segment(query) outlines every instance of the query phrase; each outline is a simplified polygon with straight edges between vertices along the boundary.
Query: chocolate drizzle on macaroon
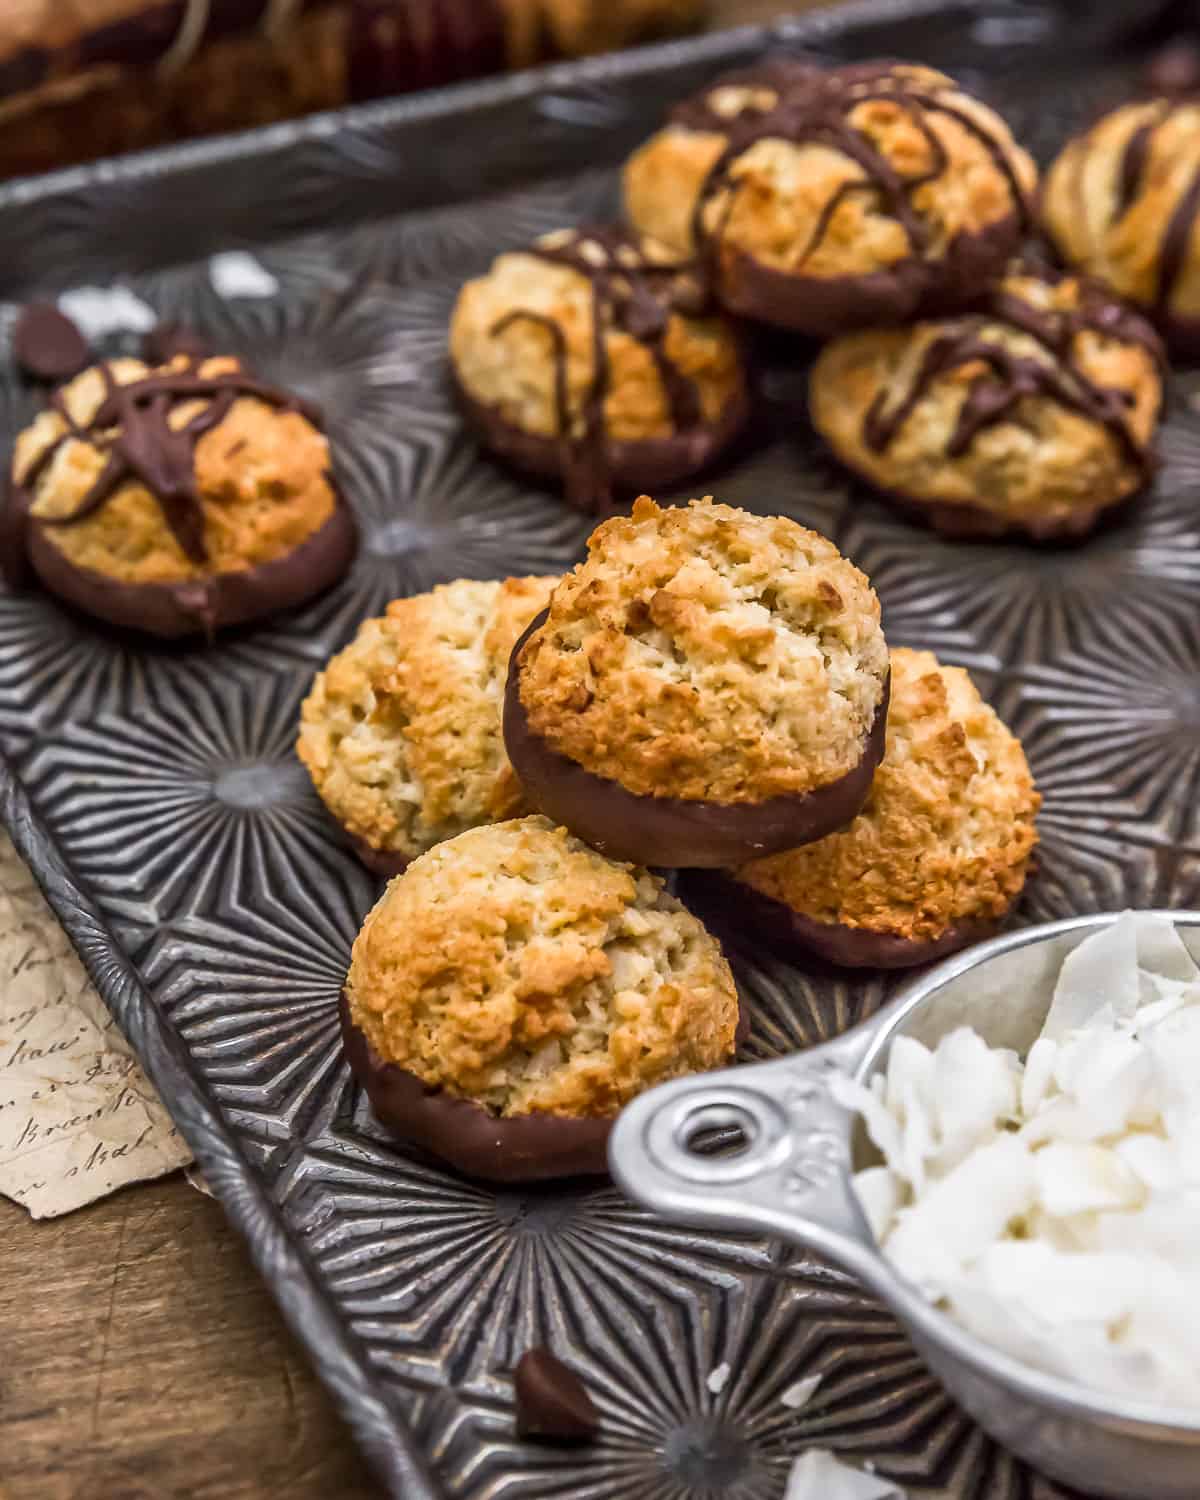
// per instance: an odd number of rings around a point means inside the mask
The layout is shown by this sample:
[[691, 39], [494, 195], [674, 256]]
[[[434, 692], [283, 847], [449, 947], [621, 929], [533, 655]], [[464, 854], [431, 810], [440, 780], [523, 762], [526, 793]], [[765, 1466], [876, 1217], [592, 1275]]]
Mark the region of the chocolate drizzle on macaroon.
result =
[[568, 383], [568, 348], [563, 330], [553, 318], [530, 309], [516, 308], [491, 326], [492, 337], [521, 321], [544, 327], [552, 342], [557, 436], [568, 499], [588, 513], [608, 513], [613, 507], [614, 474], [604, 412], [612, 375], [606, 336], [621, 331], [649, 349], [665, 393], [676, 437], [705, 429], [699, 387], [671, 359], [666, 347], [671, 315], [698, 316], [707, 311], [710, 299], [697, 262], [691, 260], [659, 262], [648, 258], [636, 240], [618, 226], [588, 226], [544, 238], [522, 253], [585, 276], [591, 287], [593, 375], [579, 414], [583, 429], [576, 435]]
[[[253, 398], [282, 411], [297, 412], [318, 430], [322, 419], [316, 407], [235, 367], [206, 374], [204, 356], [178, 356], [171, 364], [121, 385], [107, 363], [96, 366], [106, 392], [92, 416], [82, 423], [72, 416], [65, 387], [55, 391], [49, 401], [65, 429], [34, 458], [18, 483], [10, 465], [0, 516], [0, 568], [12, 586], [23, 586], [35, 573], [48, 590], [86, 613], [118, 626], [170, 639], [200, 632], [210, 637], [218, 628], [247, 622], [305, 601], [331, 584], [348, 569], [357, 545], [356, 527], [331, 471], [324, 475], [333, 496], [333, 510], [324, 523], [280, 556], [251, 566], [214, 569], [205, 537], [205, 510], [196, 479], [196, 447], [202, 436], [219, 426], [239, 398]], [[50, 539], [54, 530], [80, 524], [95, 515], [129, 483], [144, 485], [184, 555], [201, 574], [159, 582], [131, 582], [76, 563]], [[104, 456], [103, 468], [71, 513], [59, 516], [32, 515], [38, 482], [61, 449], [70, 441], [84, 442]], [[182, 404], [199, 406], [175, 427], [171, 419]]]
[[[854, 193], [869, 193], [903, 227], [915, 258], [929, 255], [934, 232], [913, 204], [916, 191], [945, 174], [951, 161], [944, 145], [930, 125], [930, 116], [949, 117], [982, 144], [1009, 186], [1018, 223], [1024, 228], [1030, 221], [1030, 205], [1006, 147], [982, 123], [941, 95], [957, 91], [952, 86], [916, 79], [903, 65], [890, 61], [866, 62], [828, 71], [797, 60], [779, 59], [728, 76], [699, 96], [675, 108], [671, 123], [695, 131], [720, 133], [727, 143], [705, 178], [693, 210], [692, 235], [707, 261], [715, 261], [736, 197], [738, 185], [732, 170], [737, 160], [755, 144], [772, 138], [796, 145], [821, 145], [841, 152], [859, 165], [864, 177], [843, 183], [826, 203], [800, 256], [801, 265], [821, 246], [840, 203]], [[911, 176], [902, 175], [850, 117], [859, 105], [881, 101], [893, 102], [907, 114], [929, 147], [929, 166]], [[750, 105], [734, 116], [722, 114], [713, 104], [714, 96], [723, 88], [744, 89], [752, 93]], [[715, 230], [705, 226], [706, 209], [715, 196], [727, 188], [731, 195]]]
[[[74, 421], [61, 388], [52, 394], [49, 402], [66, 429], [36, 457], [21, 482], [12, 481], [8, 504], [24, 524], [32, 505], [37, 481], [66, 442], [77, 439], [107, 454], [105, 466], [74, 511], [67, 516], [39, 519], [44, 527], [72, 526], [95, 514], [129, 481], [141, 482], [158, 503], [165, 521], [188, 560], [201, 566], [209, 560], [204, 535], [204, 510], [195, 479], [195, 450], [200, 438], [224, 421], [236, 399], [249, 396], [284, 410], [297, 411], [318, 428], [322, 422], [319, 410], [295, 395], [265, 384], [240, 369], [201, 374], [203, 360], [184, 356], [168, 368], [159, 369], [126, 384], [116, 382], [107, 363], [98, 366], [107, 393], [90, 420], [81, 424]], [[174, 427], [169, 419], [179, 404], [199, 400], [207, 404], [182, 425]]]
[[[1158, 276], [1153, 308], [1156, 317], [1163, 318], [1167, 316], [1171, 299], [1183, 270], [1193, 230], [1200, 215], [1200, 166], [1192, 174], [1165, 227], [1159, 249]], [[1113, 220], [1119, 220], [1132, 206], [1140, 192], [1153, 149], [1155, 134], [1181, 104], [1189, 102], [1194, 106], [1197, 100], [1160, 101], [1155, 117], [1140, 124], [1131, 135], [1121, 156], [1118, 178], [1118, 192], [1114, 203]]]
[[[1085, 284], [1082, 305], [1068, 310], [1043, 309], [1005, 290], [992, 292], [982, 313], [953, 321], [929, 343], [908, 389], [897, 401], [886, 388], [880, 391], [862, 419], [864, 443], [877, 453], [886, 450], [937, 378], [955, 369], [978, 362], [988, 367], [972, 383], [945, 448], [948, 458], [962, 457], [983, 430], [1009, 420], [1021, 400], [1041, 395], [1092, 420], [1110, 432], [1131, 464], [1148, 480], [1155, 466], [1152, 448], [1138, 439], [1128, 418], [1135, 397], [1129, 390], [1100, 386], [1084, 372], [1074, 357], [1074, 338], [1084, 331], [1144, 347], [1161, 366], [1165, 357], [1158, 337], [1142, 317], [1096, 288]], [[988, 336], [988, 327], [997, 323], [1032, 338], [1052, 356], [1049, 361], [1015, 351]]]

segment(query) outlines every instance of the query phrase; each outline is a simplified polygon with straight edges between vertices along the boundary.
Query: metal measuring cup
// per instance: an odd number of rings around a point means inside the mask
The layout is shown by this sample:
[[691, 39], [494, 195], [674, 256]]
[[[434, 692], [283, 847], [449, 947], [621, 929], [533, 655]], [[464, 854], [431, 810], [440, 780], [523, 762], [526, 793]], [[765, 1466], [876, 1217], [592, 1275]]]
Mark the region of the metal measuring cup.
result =
[[[1063, 960], [1083, 939], [1119, 915], [1108, 912], [1030, 928], [997, 938], [947, 960], [914, 979], [878, 1014], [831, 1043], [776, 1061], [686, 1078], [652, 1090], [624, 1108], [608, 1148], [613, 1176], [628, 1196], [667, 1218], [719, 1228], [767, 1231], [821, 1253], [857, 1278], [891, 1308], [927, 1366], [986, 1431], [1044, 1473], [1091, 1493], [1126, 1500], [1197, 1500], [1200, 1495], [1200, 1405], [1194, 1410], [1121, 1399], [1028, 1366], [979, 1340], [938, 1309], [894, 1270], [878, 1248], [850, 1184], [856, 1164], [867, 1165], [869, 1144], [854, 1116], [831, 1097], [829, 1080], [842, 1073], [864, 1081], [885, 1065], [894, 1037], [908, 1035], [931, 1046], [956, 1026], [971, 1025], [993, 1046], [1012, 1047], [1024, 1056], [1042, 1027]], [[1200, 912], [1166, 912], [1192, 956], [1200, 963]], [[723, 1155], [701, 1154], [695, 1145], [714, 1130], [737, 1131], [741, 1145]]]

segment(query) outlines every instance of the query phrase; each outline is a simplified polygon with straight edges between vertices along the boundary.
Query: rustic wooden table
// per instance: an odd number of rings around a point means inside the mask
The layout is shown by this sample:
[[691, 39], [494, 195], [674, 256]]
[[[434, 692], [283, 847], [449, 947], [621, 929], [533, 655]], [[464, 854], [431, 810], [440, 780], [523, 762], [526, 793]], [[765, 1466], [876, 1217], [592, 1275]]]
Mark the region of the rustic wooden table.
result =
[[[0, 1198], [0, 1500], [378, 1500], [381, 1495], [219, 1208], [177, 1175], [158, 1183], [138, 1185], [60, 1220], [33, 1224], [21, 1208]], [[717, 24], [751, 23], [813, 6], [813, 0], [712, 0]]]

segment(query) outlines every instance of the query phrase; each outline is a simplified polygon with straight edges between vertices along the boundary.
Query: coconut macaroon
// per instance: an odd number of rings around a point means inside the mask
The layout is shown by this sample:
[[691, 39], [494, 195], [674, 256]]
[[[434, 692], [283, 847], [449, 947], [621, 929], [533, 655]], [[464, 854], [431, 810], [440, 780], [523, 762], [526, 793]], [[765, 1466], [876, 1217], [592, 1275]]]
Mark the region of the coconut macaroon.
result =
[[940, 664], [932, 653], [898, 648], [891, 653], [891, 691], [885, 755], [860, 813], [847, 828], [817, 842], [723, 872], [705, 871], [687, 875], [686, 897], [788, 956], [815, 954], [832, 963], [852, 967], [905, 967], [943, 956], [993, 933], [1024, 887], [1037, 837], [1034, 820], [1040, 804], [1021, 743], [982, 699], [965, 670]]
[[738, 996], [720, 946], [646, 870], [611, 862], [539, 816], [468, 831], [424, 854], [388, 886], [355, 941], [343, 998], [343, 1035], [349, 1060], [379, 1119], [402, 1137], [427, 1148], [468, 1174], [504, 1181], [604, 1171], [606, 1137], [618, 1110], [643, 1090], [668, 1079], [722, 1065], [733, 1057], [739, 1024]]
[[569, 501], [589, 513], [608, 513], [621, 494], [681, 482], [709, 464], [742, 428], [748, 412], [747, 382], [738, 339], [731, 323], [710, 305], [695, 266], [668, 251], [613, 228], [594, 227], [553, 233], [520, 252], [501, 255], [487, 274], [464, 285], [453, 315], [450, 334], [451, 363], [466, 411], [487, 447], [524, 470], [562, 480]]
[[849, 821], [861, 805], [883, 748], [888, 666], [878, 601], [866, 578], [827, 540], [786, 518], [757, 516], [706, 500], [667, 510], [642, 496], [629, 518], [615, 518], [596, 528], [585, 559], [556, 589], [546, 616], [538, 618], [514, 651], [506, 696], [504, 730], [508, 753], [534, 804], [607, 854], [659, 866], [726, 865], [818, 838]]
[[872, 61], [827, 71], [796, 60], [780, 59], [724, 77], [674, 111], [669, 124], [629, 159], [623, 180], [630, 222], [681, 255], [700, 254], [713, 274], [722, 303], [736, 313], [820, 337], [963, 304], [1000, 272], [1022, 237], [1037, 170], [997, 114], [931, 68]]
[[1083, 536], [1111, 508], [1141, 490], [1154, 470], [1153, 443], [1163, 399], [1162, 354], [1156, 334], [1145, 320], [1096, 285], [1025, 269], [1013, 271], [970, 316], [852, 334], [825, 346], [811, 373], [809, 403], [813, 422], [840, 460], [901, 506], [946, 534], [989, 537], [1015, 532], [1037, 540]]
[[1200, 100], [1156, 99], [1128, 104], [1108, 114], [1065, 147], [1047, 172], [1041, 204], [1043, 223], [1064, 260], [1101, 281], [1148, 312], [1176, 352], [1193, 358], [1200, 353], [1200, 237], [1196, 233], [1200, 204]]
[[86, 612], [113, 623], [163, 636], [180, 636], [245, 622], [300, 602], [324, 588], [347, 569], [355, 548], [355, 527], [330, 475], [330, 451], [316, 412], [295, 396], [251, 377], [233, 358], [179, 358], [157, 369], [127, 358], [91, 367], [58, 392], [17, 441], [6, 503], [4, 552], [10, 577], [27, 561], [48, 589]]
[[349, 834], [362, 860], [377, 873], [392, 875], [435, 844], [475, 826], [518, 815], [526, 809], [521, 788], [505, 753], [501, 729], [501, 707], [510, 654], [518, 637], [549, 600], [557, 578], [525, 577], [494, 581], [457, 580], [420, 595], [393, 601], [384, 616], [364, 622], [354, 639], [316, 677], [302, 708], [297, 751], [324, 803]]

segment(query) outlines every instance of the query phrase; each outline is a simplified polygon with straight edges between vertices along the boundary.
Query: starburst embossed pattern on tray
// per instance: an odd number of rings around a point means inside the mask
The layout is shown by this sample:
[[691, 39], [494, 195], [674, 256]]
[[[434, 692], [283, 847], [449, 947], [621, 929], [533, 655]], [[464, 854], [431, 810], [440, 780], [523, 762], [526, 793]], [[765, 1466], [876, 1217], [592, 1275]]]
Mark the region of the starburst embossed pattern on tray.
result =
[[[1065, 1492], [1025, 1470], [982, 1437], [924, 1372], [890, 1317], [838, 1272], [772, 1243], [666, 1227], [594, 1184], [500, 1191], [453, 1178], [428, 1159], [388, 1143], [350, 1084], [337, 1050], [336, 1001], [354, 934], [377, 889], [332, 829], [291, 752], [297, 708], [316, 666], [389, 598], [453, 577], [561, 570], [577, 557], [588, 526], [551, 495], [492, 465], [465, 438], [446, 388], [443, 333], [458, 282], [535, 233], [612, 209], [616, 163], [676, 98], [719, 69], [749, 61], [763, 42], [744, 37], [668, 48], [644, 63], [606, 62], [472, 91], [469, 105], [405, 103], [227, 148], [203, 148], [101, 181], [86, 174], [0, 204], [14, 297], [65, 264], [92, 282], [120, 272], [161, 315], [183, 319], [326, 406], [340, 480], [359, 517], [363, 547], [348, 579], [296, 613], [204, 646], [143, 647], [66, 614], [41, 594], [0, 594], [0, 741], [50, 839], [28, 825], [21, 793], [8, 790], [10, 818], [280, 1299], [395, 1493], [424, 1500], [417, 1452], [453, 1500], [779, 1500], [790, 1461], [810, 1442], [868, 1461], [925, 1500], [1063, 1500]], [[1041, 867], [1019, 915], [1025, 921], [1126, 904], [1197, 905], [1200, 894], [1200, 419], [1186, 405], [1196, 376], [1180, 374], [1155, 491], [1120, 523], [1073, 552], [947, 543], [896, 518], [832, 467], [802, 418], [805, 360], [774, 339], [763, 344], [763, 422], [756, 439], [708, 483], [718, 496], [759, 511], [781, 510], [828, 533], [873, 577], [890, 637], [964, 664], [1025, 740], [1045, 797]], [[1051, 48], [980, 50], [1007, 35], [953, 9], [880, 0], [857, 34], [840, 13], [793, 23], [781, 34], [832, 58], [906, 53], [951, 67], [970, 50], [972, 85], [987, 91], [1042, 154], [1127, 85], [1117, 69], [1038, 72]], [[890, 980], [801, 972], [733, 945], [731, 951], [754, 1017], [745, 1057], [768, 1059], [840, 1033], [888, 998]], [[603, 1417], [600, 1440], [580, 1453], [536, 1448], [513, 1438], [511, 1365], [527, 1345], [546, 1341], [583, 1375]], [[210, 287], [204, 254], [260, 236], [279, 297], [223, 302]], [[0, 357], [0, 433], [7, 444], [35, 403]], [[783, 1403], [787, 1387], [820, 1376], [802, 1410]], [[1021, 6], [1026, 29], [1051, 7]], [[487, 196], [470, 197], [486, 163]]]

